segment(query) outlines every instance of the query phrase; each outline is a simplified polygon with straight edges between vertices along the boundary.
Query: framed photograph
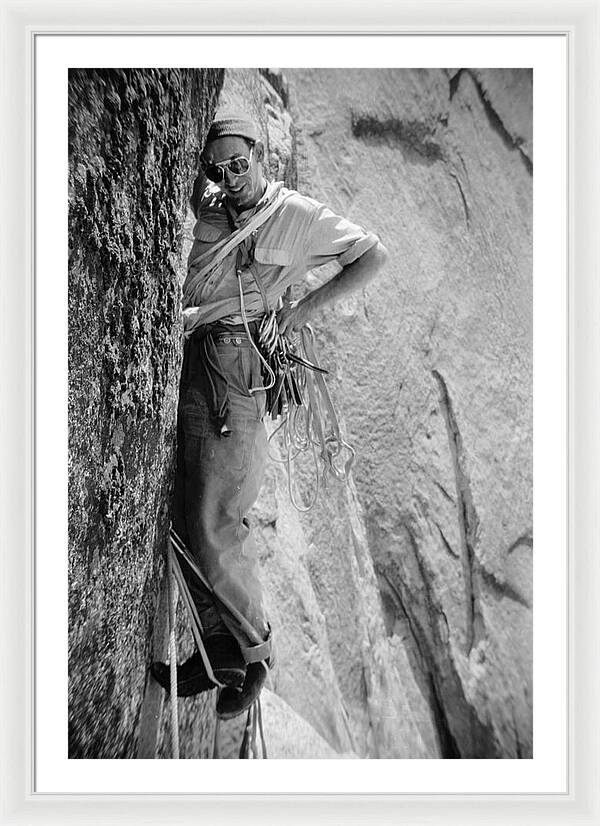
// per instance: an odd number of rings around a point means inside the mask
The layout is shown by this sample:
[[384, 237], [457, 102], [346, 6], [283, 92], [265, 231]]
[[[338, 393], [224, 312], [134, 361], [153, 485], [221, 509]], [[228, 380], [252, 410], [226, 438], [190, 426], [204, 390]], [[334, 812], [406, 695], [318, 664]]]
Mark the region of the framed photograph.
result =
[[[597, 92], [598, 2], [571, 6], [452, 3], [441, 7], [348, 5], [343, 22], [332, 3], [308, 10], [265, 3], [65, 7], [2, 1], [3, 55], [3, 385], [3, 650], [5, 664], [1, 823], [236, 821], [310, 823], [598, 823], [598, 782], [597, 644], [598, 522], [597, 262], [599, 104]], [[256, 540], [256, 552], [242, 543], [247, 594], [259, 569], [271, 664], [260, 704], [232, 720], [214, 716], [229, 688], [173, 700], [175, 670], [156, 662], [178, 661], [179, 694], [187, 684], [182, 662], [203, 644], [192, 632], [185, 605], [204, 636], [214, 605], [244, 661], [244, 689], [263, 647], [217, 577], [207, 583], [210, 611], [189, 582], [194, 537], [181, 538], [172, 512], [192, 395], [194, 440], [203, 433], [202, 462], [214, 458], [206, 422], [234, 422], [227, 468], [237, 468], [238, 528]], [[227, 355], [248, 373], [248, 402], [264, 418], [254, 382], [269, 380], [261, 316], [270, 301], [281, 329], [289, 321], [295, 371], [281, 380], [289, 402], [264, 397], [284, 418], [266, 417], [270, 464], [252, 496], [237, 464], [247, 449], [238, 434], [231, 378], [218, 384]], [[209, 323], [219, 369], [212, 373], [208, 419], [201, 417], [191, 358]], [[195, 262], [222, 246], [224, 253], [194, 294]], [[310, 335], [291, 333], [295, 318], [311, 322]]]

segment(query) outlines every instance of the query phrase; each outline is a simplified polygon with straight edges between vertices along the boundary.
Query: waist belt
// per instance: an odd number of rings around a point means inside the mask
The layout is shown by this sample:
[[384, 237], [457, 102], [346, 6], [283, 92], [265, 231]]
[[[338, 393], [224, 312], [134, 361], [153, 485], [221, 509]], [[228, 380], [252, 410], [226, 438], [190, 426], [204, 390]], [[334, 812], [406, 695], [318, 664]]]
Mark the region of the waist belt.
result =
[[[247, 337], [247, 332], [244, 324], [227, 324], [217, 321], [212, 324], [200, 326], [189, 338], [199, 340], [207, 335], [217, 336], [222, 334]], [[253, 336], [258, 333], [259, 323], [255, 321], [248, 321], [248, 327], [249, 331]]]
[[213, 335], [214, 343], [225, 344], [240, 345], [245, 344], [249, 346], [249, 337], [244, 333], [221, 333]]

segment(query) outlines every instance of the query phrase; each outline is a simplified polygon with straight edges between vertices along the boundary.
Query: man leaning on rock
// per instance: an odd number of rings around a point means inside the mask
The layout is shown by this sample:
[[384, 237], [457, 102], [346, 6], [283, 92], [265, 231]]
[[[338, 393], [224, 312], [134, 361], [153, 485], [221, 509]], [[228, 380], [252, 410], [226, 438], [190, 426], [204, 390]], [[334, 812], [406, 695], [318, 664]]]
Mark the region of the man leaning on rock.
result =
[[[183, 550], [180, 564], [201, 624], [203, 644], [215, 678], [223, 687], [217, 701], [217, 714], [227, 719], [243, 712], [257, 699], [273, 661], [273, 634], [264, 608], [256, 550], [246, 517], [259, 493], [268, 452], [264, 421], [267, 401], [258, 336], [275, 309], [279, 334], [292, 334], [310, 320], [321, 307], [365, 286], [384, 266], [388, 253], [376, 236], [330, 210], [327, 206], [265, 177], [265, 148], [255, 124], [244, 112], [221, 111], [212, 123], [200, 160], [207, 185], [199, 201], [183, 296], [185, 341], [178, 410], [176, 478], [172, 521], [175, 541]], [[177, 669], [179, 696], [189, 696], [214, 687], [198, 650]], [[289, 287], [303, 282], [309, 269], [336, 260], [342, 271], [297, 302], [280, 301]], [[153, 663], [152, 674], [169, 691], [169, 668], [163, 663]]]

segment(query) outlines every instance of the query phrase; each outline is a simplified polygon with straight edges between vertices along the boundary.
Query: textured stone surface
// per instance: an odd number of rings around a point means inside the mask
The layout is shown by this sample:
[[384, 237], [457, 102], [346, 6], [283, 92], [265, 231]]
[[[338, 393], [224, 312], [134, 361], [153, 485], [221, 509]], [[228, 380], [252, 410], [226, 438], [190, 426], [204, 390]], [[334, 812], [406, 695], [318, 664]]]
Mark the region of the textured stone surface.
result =
[[[264, 690], [261, 696], [262, 717], [268, 759], [352, 759], [357, 757], [352, 752], [340, 753], [331, 748], [325, 740], [319, 736], [311, 725], [276, 694], [269, 690]], [[239, 732], [236, 728], [231, 745], [227, 741], [227, 733], [222, 738], [222, 744], [229, 754], [239, 750]]]
[[337, 71], [294, 70], [286, 73], [296, 97], [297, 125], [303, 134], [305, 164], [299, 168], [299, 187], [379, 233], [392, 255], [386, 273], [364, 293], [323, 314], [321, 325], [327, 353], [335, 353], [337, 391], [351, 438], [359, 450], [354, 476], [359, 499], [365, 511], [369, 548], [376, 568], [393, 639], [399, 638], [432, 712], [444, 756], [525, 756], [531, 754], [531, 549], [532, 545], [531, 386], [532, 283], [531, 276], [531, 160], [523, 154], [531, 133], [531, 89], [529, 72], [445, 72], [432, 70], [346, 71], [343, 80]]
[[171, 475], [180, 334], [178, 275], [181, 267], [181, 226], [192, 173], [213, 110], [222, 75], [218, 70], [71, 70], [69, 78], [69, 724], [70, 757], [132, 757], [135, 752], [165, 536]]

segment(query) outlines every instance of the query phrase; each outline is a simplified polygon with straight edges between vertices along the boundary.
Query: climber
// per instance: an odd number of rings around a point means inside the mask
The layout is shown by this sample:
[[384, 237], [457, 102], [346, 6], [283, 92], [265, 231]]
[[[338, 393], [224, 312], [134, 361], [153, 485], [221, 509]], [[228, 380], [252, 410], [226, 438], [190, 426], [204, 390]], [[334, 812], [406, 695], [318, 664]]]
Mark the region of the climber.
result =
[[[180, 563], [201, 623], [203, 642], [214, 676], [223, 687], [217, 699], [217, 715], [227, 718], [244, 712], [257, 697], [274, 662], [272, 632], [264, 607], [255, 546], [246, 516], [258, 496], [266, 460], [266, 391], [271, 380], [256, 342], [266, 320], [277, 324], [280, 333], [294, 334], [323, 306], [367, 284], [384, 265], [388, 254], [376, 236], [334, 213], [326, 206], [265, 177], [265, 148], [255, 124], [245, 113], [220, 111], [211, 125], [201, 157], [202, 194], [195, 205], [196, 221], [183, 291], [185, 345], [180, 387], [177, 430], [177, 461], [172, 523], [175, 540], [184, 550]], [[186, 697], [216, 686], [208, 676], [198, 651], [177, 668], [178, 694]], [[290, 286], [301, 283], [310, 269], [335, 260], [341, 269], [332, 279], [295, 302], [281, 300]], [[152, 663], [152, 675], [169, 691], [169, 668], [163, 663]]]

